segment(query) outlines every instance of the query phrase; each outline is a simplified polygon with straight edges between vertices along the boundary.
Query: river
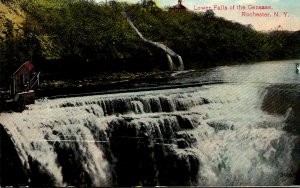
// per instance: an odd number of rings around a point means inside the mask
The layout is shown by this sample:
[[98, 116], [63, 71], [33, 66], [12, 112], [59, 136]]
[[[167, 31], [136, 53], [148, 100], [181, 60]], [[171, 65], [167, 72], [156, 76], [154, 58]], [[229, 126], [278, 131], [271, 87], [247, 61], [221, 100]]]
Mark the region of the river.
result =
[[[225, 66], [202, 70], [178, 71], [173, 73], [171, 79], [158, 85], [157, 90], [131, 92], [51, 99], [41, 99], [21, 113], [0, 113], [1, 135], [1, 185], [66, 186], [125, 186], [148, 185], [256, 185], [290, 185], [299, 184], [300, 160], [300, 73], [296, 73], [296, 65], [300, 60], [268, 62], [247, 65]], [[164, 89], [166, 86], [175, 88]]]

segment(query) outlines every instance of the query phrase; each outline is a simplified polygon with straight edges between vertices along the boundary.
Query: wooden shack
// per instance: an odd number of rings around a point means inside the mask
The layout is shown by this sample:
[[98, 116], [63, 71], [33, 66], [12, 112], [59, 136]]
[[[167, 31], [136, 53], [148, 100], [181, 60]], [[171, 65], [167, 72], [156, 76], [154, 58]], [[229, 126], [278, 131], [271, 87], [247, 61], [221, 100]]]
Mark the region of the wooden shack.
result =
[[169, 8], [169, 11], [172, 12], [184, 12], [190, 10], [182, 4], [182, 0], [178, 0], [178, 4]]
[[12, 82], [10, 90], [11, 90], [11, 95], [14, 95], [20, 92], [28, 91], [28, 90], [32, 89], [35, 85], [39, 85], [39, 74], [34, 73], [34, 66], [30, 61], [23, 63], [13, 74], [11, 77], [12, 78]]
[[22, 112], [25, 108], [26, 110], [26, 105], [35, 103], [35, 90], [39, 85], [39, 77], [40, 73], [34, 72], [34, 67], [32, 63], [30, 62], [25, 62], [12, 74], [11, 79], [10, 91], [8, 92], [0, 91], [0, 112], [2, 111], [6, 111], [13, 110], [18, 112]]

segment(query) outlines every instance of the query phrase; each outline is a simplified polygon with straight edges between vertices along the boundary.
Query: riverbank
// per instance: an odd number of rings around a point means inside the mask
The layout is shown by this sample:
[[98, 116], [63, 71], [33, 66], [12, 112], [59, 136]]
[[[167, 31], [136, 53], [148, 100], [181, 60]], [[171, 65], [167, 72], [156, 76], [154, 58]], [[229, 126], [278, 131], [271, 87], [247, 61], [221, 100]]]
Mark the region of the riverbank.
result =
[[116, 92], [120, 90], [127, 90], [140, 88], [144, 88], [155, 87], [160, 84], [172, 79], [171, 76], [172, 72], [166, 71], [158, 71], [156, 72], [140, 72], [134, 73], [124, 72], [108, 73], [104, 73], [80, 79], [43, 80], [42, 81], [43, 77], [41, 77], [41, 83], [37, 93], [37, 98], [58, 96], [62, 97], [64, 96], [87, 95], [95, 93], [110, 92]]
[[11, 75], [24, 61], [31, 60], [37, 69], [45, 74], [57, 72], [62, 75], [67, 75], [64, 82], [75, 75], [80, 75], [84, 72], [92, 72], [95, 76], [107, 72], [148, 72], [168, 70], [168, 60], [164, 51], [144, 42], [130, 25], [120, 12], [126, 12], [135, 26], [146, 39], [163, 44], [181, 56], [186, 69], [195, 69], [234, 64], [238, 62], [251, 62], [283, 59], [300, 58], [300, 31], [274, 31], [267, 33], [257, 31], [250, 27], [215, 16], [213, 12], [201, 12], [197, 13], [189, 11], [178, 13], [172, 12], [165, 8], [140, 4], [114, 3], [106, 5], [84, 1], [69, 1], [63, 0], [59, 2], [51, 0], [38, 0], [36, 1], [12, 1], [0, 2], [0, 6], [15, 16], [22, 15], [23, 22], [15, 20], [12, 16], [5, 13], [1, 18], [1, 27], [0, 61], [1, 87], [9, 87], [7, 81]]
[[[231, 65], [206, 67], [181, 71], [163, 71], [141, 72], [105, 72], [88, 76], [70, 77], [64, 77], [56, 75], [46, 74], [42, 74], [41, 79], [41, 83], [38, 92], [38, 98], [45, 97], [75, 95], [77, 96], [82, 94], [87, 95], [93, 95], [93, 93], [108, 93], [121, 92], [140, 90], [151, 90], [157, 88], [164, 88], [187, 87], [206, 84], [219, 83], [222, 77], [213, 77], [208, 80], [202, 79], [206, 72], [216, 71], [216, 75], [221, 75], [223, 69], [229, 68], [244, 67], [259, 66], [267, 66], [270, 64], [274, 64], [274, 66], [278, 66], [278, 64], [287, 63], [290, 67], [291, 71], [295, 71], [296, 64], [300, 61], [296, 59], [294, 60], [253, 62], [249, 63], [244, 62], [244, 63], [237, 62]], [[199, 80], [190, 80], [188, 84], [182, 82], [186, 76], [192, 74], [196, 74]], [[268, 76], [258, 72], [257, 79], [269, 80]], [[234, 82], [234, 80], [228, 80], [228, 82]]]

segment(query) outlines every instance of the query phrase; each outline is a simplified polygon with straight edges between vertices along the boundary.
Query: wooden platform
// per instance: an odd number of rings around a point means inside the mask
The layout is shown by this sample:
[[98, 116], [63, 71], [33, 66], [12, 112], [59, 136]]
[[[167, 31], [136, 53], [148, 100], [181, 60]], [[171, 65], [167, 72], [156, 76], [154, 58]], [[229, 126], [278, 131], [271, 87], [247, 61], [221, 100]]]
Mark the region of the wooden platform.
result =
[[15, 98], [6, 99], [2, 98], [1, 101], [1, 106], [0, 111], [14, 111], [21, 112], [26, 109], [26, 105], [30, 104], [34, 104], [35, 102], [35, 92], [34, 90], [30, 90], [27, 92], [22, 92], [18, 93], [13, 97]]

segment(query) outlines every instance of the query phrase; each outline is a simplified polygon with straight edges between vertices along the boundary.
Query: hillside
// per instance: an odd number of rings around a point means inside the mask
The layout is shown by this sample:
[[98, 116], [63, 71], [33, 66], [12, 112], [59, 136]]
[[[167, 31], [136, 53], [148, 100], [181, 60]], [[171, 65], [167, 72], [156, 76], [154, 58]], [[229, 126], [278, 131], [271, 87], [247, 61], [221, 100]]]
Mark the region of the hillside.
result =
[[13, 35], [15, 36], [22, 33], [23, 23], [25, 19], [25, 14], [18, 5], [18, 4], [13, 3], [9, 3], [5, 4], [1, 2], [0, 3], [0, 41], [3, 42], [7, 36], [9, 31], [8, 31], [10, 22], [13, 30]]
[[123, 11], [127, 12], [133, 22], [145, 37], [151, 40], [163, 43], [182, 56], [186, 68], [202, 68], [228, 64], [270, 60], [300, 58], [300, 32], [278, 31], [267, 33], [258, 32], [251, 27], [232, 22], [215, 16], [212, 11], [201, 13], [185, 12], [179, 13], [169, 12], [163, 9], [136, 4], [116, 3], [112, 2], [108, 5], [94, 3], [90, 1], [70, 0], [36, 0], [16, 3], [12, 1], [8, 3], [0, 2], [1, 12], [1, 47], [0, 51], [1, 79], [2, 86], [6, 86], [8, 77], [16, 67], [26, 60], [31, 60], [44, 74], [44, 80], [51, 80], [81, 79], [87, 76], [96, 75], [102, 72], [145, 72], [163, 70], [167, 70], [166, 56], [162, 51], [144, 43], [130, 26], [121, 13]]

